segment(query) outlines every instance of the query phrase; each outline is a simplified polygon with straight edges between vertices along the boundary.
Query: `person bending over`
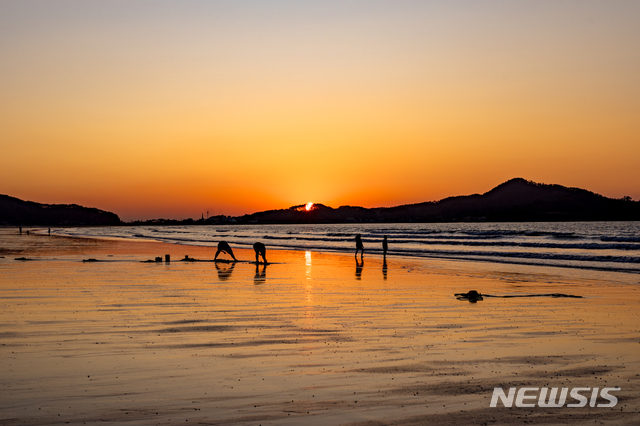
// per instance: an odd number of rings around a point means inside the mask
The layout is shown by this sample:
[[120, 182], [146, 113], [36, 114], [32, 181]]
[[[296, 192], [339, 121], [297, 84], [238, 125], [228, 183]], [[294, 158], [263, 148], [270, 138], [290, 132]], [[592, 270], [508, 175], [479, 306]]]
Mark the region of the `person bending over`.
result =
[[220, 242], [219, 242], [217, 251], [215, 255], [214, 261], [217, 260], [218, 255], [222, 252], [226, 253], [232, 257], [234, 261], [237, 261], [230, 246], [229, 245], [226, 241], [222, 241]]
[[255, 253], [256, 259], [256, 263], [259, 263], [259, 256], [262, 256], [265, 265], [266, 263], [267, 265], [266, 254], [266, 247], [263, 243], [259, 242], [255, 242], [253, 246]]

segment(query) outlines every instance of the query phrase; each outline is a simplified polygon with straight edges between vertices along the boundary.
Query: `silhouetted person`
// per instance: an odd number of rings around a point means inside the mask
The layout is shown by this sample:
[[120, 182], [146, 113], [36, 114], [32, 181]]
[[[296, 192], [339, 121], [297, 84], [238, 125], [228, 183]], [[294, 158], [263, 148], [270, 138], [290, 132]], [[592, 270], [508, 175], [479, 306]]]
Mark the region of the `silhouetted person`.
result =
[[263, 284], [266, 280], [266, 268], [267, 264], [266, 262], [262, 265], [262, 269], [260, 272], [260, 267], [258, 263], [256, 263], [256, 269], [254, 279], [254, 284]]
[[383, 279], [386, 280], [387, 278], [387, 267], [386, 258], [387, 257], [383, 258], [382, 273], [383, 271]]
[[383, 238], [382, 245], [383, 253], [383, 257], [386, 258], [387, 250], [388, 252], [388, 245], [387, 238], [386, 234]]
[[262, 256], [265, 265], [266, 263], [267, 265], [266, 254], [266, 247], [263, 243], [259, 242], [255, 242], [253, 246], [255, 253], [256, 259], [256, 263], [259, 263], [259, 256]]
[[356, 246], [356, 250], [355, 254], [356, 258], [359, 250], [361, 253], [361, 258], [362, 258], [364, 253], [364, 249], [361, 237], [361, 234], [357, 234], [355, 238]]
[[220, 281], [224, 281], [228, 280], [231, 276], [234, 266], [235, 268], [235, 263], [232, 263], [223, 267], [219, 266], [218, 263], [214, 263], [218, 273], [218, 277]]
[[361, 277], [364, 263], [362, 258], [360, 262], [358, 262], [357, 257], [357, 255], [355, 259], [356, 261], [356, 273], [355, 271], [356, 278], [357, 280], [361, 280]]
[[19, 234], [22, 235], [22, 228], [23, 227], [19, 226]]
[[232, 257], [234, 261], [237, 261], [230, 246], [229, 245], [226, 241], [222, 241], [220, 242], [219, 242], [217, 251], [214, 258], [214, 261], [217, 260], [218, 255], [222, 252], [226, 253]]
[[51, 233], [51, 228], [48, 228], [48, 234], [50, 237]]

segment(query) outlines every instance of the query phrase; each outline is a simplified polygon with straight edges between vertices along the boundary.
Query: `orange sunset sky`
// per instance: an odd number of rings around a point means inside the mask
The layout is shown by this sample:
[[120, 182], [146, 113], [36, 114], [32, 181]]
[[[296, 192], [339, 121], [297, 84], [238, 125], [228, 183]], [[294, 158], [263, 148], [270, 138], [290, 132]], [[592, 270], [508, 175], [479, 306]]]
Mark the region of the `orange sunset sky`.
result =
[[75, 203], [116, 212], [123, 220], [200, 217], [201, 213], [235, 215], [316, 201], [335, 207], [346, 204], [376, 207], [435, 200], [454, 195], [481, 193], [513, 177], [584, 188], [611, 197], [640, 197], [640, 2], [636, 1], [216, 1], [26, 1], [0, 1], [0, 193], [43, 203]]

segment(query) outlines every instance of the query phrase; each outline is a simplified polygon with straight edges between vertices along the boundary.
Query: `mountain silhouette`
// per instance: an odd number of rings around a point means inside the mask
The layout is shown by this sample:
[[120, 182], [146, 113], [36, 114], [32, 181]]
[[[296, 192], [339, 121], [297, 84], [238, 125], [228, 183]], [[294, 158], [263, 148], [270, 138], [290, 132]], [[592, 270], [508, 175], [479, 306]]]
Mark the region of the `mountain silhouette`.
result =
[[[492, 221], [496, 222], [553, 221], [599, 221], [640, 220], [640, 202], [629, 199], [613, 199], [579, 188], [570, 188], [559, 185], [537, 183], [520, 178], [515, 178], [503, 183], [483, 194], [451, 197], [436, 201], [382, 208], [367, 208], [355, 206], [343, 206], [336, 208], [317, 203], [308, 210], [304, 204], [285, 209], [264, 211], [237, 217], [220, 216], [197, 220], [157, 220], [132, 223], [137, 224], [152, 223], [156, 225], [223, 224], [252, 224], [256, 223], [277, 224], [351, 223], [370, 222], [419, 222]], [[0, 194], [0, 225], [38, 225], [42, 226], [81, 225], [117, 225], [122, 223], [115, 213], [76, 205], [40, 204]]]
[[368, 208], [348, 206], [342, 206], [336, 209], [317, 203], [311, 211], [307, 211], [299, 206], [294, 206], [288, 209], [260, 212], [236, 218], [239, 223], [338, 223], [361, 222], [439, 222], [462, 221], [582, 221], [615, 220], [640, 220], [640, 203], [626, 199], [612, 199], [583, 189], [537, 183], [520, 178], [514, 178], [483, 194], [450, 197], [436, 202], [428, 202], [385, 208]]
[[120, 224], [120, 220], [117, 214], [93, 208], [84, 207], [74, 204], [69, 205], [61, 204], [42, 204], [34, 202], [21, 200], [17, 198], [6, 195], [0, 195], [0, 225], [9, 225], [22, 226], [27, 225], [50, 226], [73, 225], [115, 225]]

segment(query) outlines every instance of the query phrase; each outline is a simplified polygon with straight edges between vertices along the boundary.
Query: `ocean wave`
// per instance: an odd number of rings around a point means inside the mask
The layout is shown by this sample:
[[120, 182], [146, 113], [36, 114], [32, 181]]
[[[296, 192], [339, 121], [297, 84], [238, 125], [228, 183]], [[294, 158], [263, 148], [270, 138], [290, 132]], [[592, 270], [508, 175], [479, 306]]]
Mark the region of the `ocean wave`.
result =
[[[523, 252], [507, 252], [475, 251], [463, 252], [457, 251], [436, 250], [424, 253], [426, 254], [445, 254], [455, 256], [495, 257], [514, 258], [522, 258], [569, 261], [588, 262], [627, 263], [636, 264], [640, 263], [640, 257], [630, 256], [602, 255], [563, 254], [555, 253]], [[400, 252], [407, 253], [414, 252], [410, 250], [406, 251], [400, 250]]]
[[[592, 250], [640, 250], [640, 244], [611, 244], [589, 243], [580, 243], [568, 244], [537, 242], [523, 242], [501, 241], [448, 241], [438, 241], [436, 245], [452, 245], [478, 247], [486, 246], [487, 247], [512, 247], [535, 248], [558, 249], [565, 250], [569, 249]], [[421, 241], [413, 240], [425, 245], [432, 245], [432, 242]], [[402, 242], [411, 242], [411, 240], [406, 240]]]
[[[424, 246], [443, 245], [477, 247], [516, 247], [546, 249], [556, 249], [565, 250], [569, 249], [590, 250], [621, 250], [625, 251], [640, 250], [640, 244], [604, 244], [595, 242], [593, 243], [563, 243], [541, 242], [513, 241], [456, 240], [440, 239], [425, 239], [407, 238], [403, 239], [396, 238], [388, 240], [390, 244], [401, 245], [411, 244]], [[286, 237], [266, 235], [261, 238], [268, 240], [286, 241], [288, 240], [309, 241], [325, 242], [332, 243], [340, 243], [351, 242], [354, 238], [337, 238], [297, 236]], [[368, 238], [366, 236], [362, 238], [363, 244], [381, 244], [381, 240]]]
[[[460, 258], [468, 256], [485, 257], [522, 258], [553, 260], [562, 261], [599, 262], [629, 263], [634, 264], [640, 263], [640, 257], [636, 256], [613, 255], [597, 254], [576, 254], [544, 252], [512, 251], [479, 251], [437, 250], [439, 249], [424, 250], [401, 248], [396, 248], [389, 251], [390, 254], [399, 255], [424, 256], [441, 255], [453, 256]], [[273, 246], [286, 249], [297, 249], [319, 251], [328, 251], [348, 253], [353, 251], [351, 247], [337, 246], [331, 246], [307, 244], [297, 244], [294, 242], [287, 244], [278, 244]], [[374, 248], [365, 246], [365, 252], [374, 253], [382, 253], [382, 249], [377, 247]]]
[[250, 248], [255, 241], [264, 241], [270, 248], [348, 253], [353, 253], [355, 249], [354, 235], [361, 233], [367, 254], [382, 254], [382, 235], [388, 236], [391, 256], [431, 257], [504, 263], [536, 262], [552, 266], [632, 271], [640, 262], [640, 223], [603, 222], [599, 223], [567, 223], [447, 224], [414, 224], [374, 225], [366, 224], [330, 225], [274, 225], [202, 226], [156, 226], [88, 228], [68, 228], [56, 231], [61, 235], [75, 236], [138, 239], [148, 239], [183, 245], [216, 246], [222, 239], [234, 246]]
[[602, 241], [611, 242], [623, 242], [636, 243], [640, 243], [640, 237], [634, 236], [627, 237], [625, 236], [612, 237], [608, 236], [604, 236], [600, 237], [601, 242]]

